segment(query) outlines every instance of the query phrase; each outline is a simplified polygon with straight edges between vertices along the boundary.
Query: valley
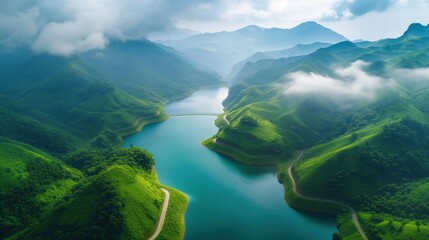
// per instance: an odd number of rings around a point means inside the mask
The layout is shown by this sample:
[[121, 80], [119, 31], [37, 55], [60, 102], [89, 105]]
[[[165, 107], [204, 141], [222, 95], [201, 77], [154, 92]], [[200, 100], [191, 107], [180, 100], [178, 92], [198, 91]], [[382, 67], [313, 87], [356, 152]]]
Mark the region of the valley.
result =
[[[351, 217], [346, 217], [347, 213], [326, 201], [311, 201], [290, 190], [296, 184], [304, 196], [316, 199], [329, 199], [346, 204], [357, 210], [352, 219], [358, 219], [368, 239], [422, 239], [426, 238], [427, 214], [426, 204], [417, 198], [402, 198], [403, 203], [395, 202], [404, 186], [411, 186], [410, 191], [427, 181], [427, 152], [423, 146], [427, 140], [427, 112], [424, 101], [428, 87], [427, 75], [418, 77], [410, 73], [421, 71], [427, 66], [426, 57], [427, 26], [413, 23], [401, 37], [370, 43], [358, 43], [344, 42], [320, 49], [306, 56], [272, 60], [263, 60], [244, 67], [236, 76], [225, 103], [225, 113], [217, 118], [218, 134], [204, 142], [207, 147], [247, 164], [256, 165], [279, 164], [278, 179], [285, 185], [286, 199], [290, 205], [299, 209], [321, 212], [337, 213], [340, 239], [357, 239], [360, 234], [351, 223]], [[293, 159], [302, 149], [308, 149], [303, 159], [292, 166], [283, 159]], [[416, 206], [419, 210], [410, 215], [400, 209]], [[386, 225], [394, 222], [403, 227], [392, 227], [387, 232]], [[291, 183], [288, 178], [292, 173], [296, 179]], [[421, 59], [415, 50], [416, 48], [423, 54]], [[397, 235], [384, 235], [392, 231]], [[407, 77], [400, 72], [409, 72]], [[223, 117], [228, 116], [228, 123]], [[390, 200], [396, 204], [390, 205]]]
[[308, 2], [304, 1], [218, 0], [190, 1], [42, 1], [27, 0], [0, 2], [0, 240], [80, 240], [101, 239], [124, 240], [144, 239], [157, 240], [241, 239], [250, 240], [281, 239], [304, 240], [429, 240], [429, 49], [429, 3], [425, 1], [384, 1], [340, 0]]
[[[295, 239], [329, 239], [336, 230], [334, 218], [329, 216], [300, 213], [289, 207], [283, 199], [283, 189], [276, 177], [274, 166], [257, 167], [243, 165], [211, 151], [200, 144], [203, 139], [217, 132], [214, 124], [215, 116], [201, 116], [189, 115], [185, 116], [172, 117], [164, 122], [153, 124], [146, 127], [140, 132], [125, 138], [123, 146], [139, 146], [150, 151], [156, 158], [156, 169], [160, 182], [178, 189], [188, 195], [189, 201], [185, 216], [185, 239], [217, 239], [221, 238], [234, 239], [284, 239], [285, 234]], [[220, 113], [222, 99], [228, 89], [218, 89], [198, 91], [189, 98], [166, 106], [167, 112], [171, 114], [186, 114], [189, 110], [193, 113]], [[195, 107], [194, 103], [198, 103], [199, 107]], [[305, 231], [309, 227], [313, 231]]]

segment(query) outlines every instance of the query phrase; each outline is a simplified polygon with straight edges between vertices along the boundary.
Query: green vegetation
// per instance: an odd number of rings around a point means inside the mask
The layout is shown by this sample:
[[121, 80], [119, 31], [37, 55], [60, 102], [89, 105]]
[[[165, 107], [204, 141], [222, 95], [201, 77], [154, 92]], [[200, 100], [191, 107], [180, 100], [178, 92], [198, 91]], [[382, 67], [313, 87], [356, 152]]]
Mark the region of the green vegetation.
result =
[[119, 149], [123, 137], [141, 130], [145, 125], [167, 119], [163, 106], [167, 102], [188, 96], [195, 90], [203, 87], [220, 85], [218, 77], [195, 68], [171, 49], [145, 41], [111, 42], [106, 49], [76, 55], [66, 58], [43, 54], [34, 55], [28, 50], [0, 54], [1, 62], [8, 65], [0, 74], [0, 194], [0, 238], [19, 239], [139, 239], [146, 238], [152, 233], [159, 217], [164, 197], [160, 187], [169, 189], [171, 196], [167, 218], [159, 239], [181, 239], [184, 235], [184, 214], [187, 204], [187, 198], [183, 193], [159, 184], [153, 167], [154, 161], [150, 153], [137, 148]]
[[427, 218], [424, 220], [413, 220], [394, 217], [390, 215], [371, 213], [362, 213], [360, 215], [363, 223], [368, 231], [369, 236], [373, 239], [390, 239], [394, 240], [411, 239], [421, 240], [429, 238], [429, 224]]
[[73, 147], [71, 138], [62, 131], [48, 126], [33, 118], [30, 114], [38, 114], [25, 108], [21, 107], [17, 104], [5, 98], [0, 98], [0, 115], [2, 116], [0, 119], [0, 136], [5, 137], [19, 141], [53, 153], [64, 153], [71, 150]]
[[283, 156], [273, 155], [255, 155], [249, 154], [236, 148], [231, 146], [227, 143], [223, 143], [218, 138], [214, 143], [214, 138], [210, 138], [202, 142], [203, 145], [215, 151], [228, 156], [235, 160], [245, 164], [256, 165], [272, 165], [280, 162]]
[[29, 146], [11, 141], [2, 141], [0, 144], [0, 205], [2, 206], [0, 214], [0, 236], [6, 236], [36, 222], [40, 215], [47, 212], [61, 201], [65, 197], [70, 194], [72, 189], [82, 177], [82, 174], [78, 171], [66, 166], [59, 161]]
[[[281, 59], [270, 59], [246, 64], [236, 76], [228, 97], [224, 102], [228, 124], [221, 115], [216, 121], [219, 131], [213, 138], [204, 142], [210, 148], [247, 163], [256, 164], [278, 164], [278, 179], [285, 187], [285, 198], [291, 206], [303, 210], [338, 214], [339, 233], [334, 234], [334, 239], [358, 239], [360, 235], [349, 216], [325, 204], [301, 198], [293, 193], [287, 173], [290, 160], [298, 151], [308, 149], [304, 157], [293, 169], [300, 191], [307, 196], [344, 202], [356, 209], [363, 228], [370, 239], [425, 239], [428, 212], [427, 197], [429, 193], [427, 182], [429, 167], [429, 153], [427, 149], [429, 132], [428, 119], [429, 82], [395, 74], [407, 67], [409, 72], [416, 68], [428, 67], [429, 36], [425, 26], [412, 25], [401, 38], [355, 44], [348, 42], [339, 43], [304, 56]], [[354, 80], [342, 77], [336, 69], [348, 66], [358, 60], [369, 62], [362, 68], [368, 75], [381, 81], [383, 86], [373, 98], [348, 97], [346, 92], [342, 95], [313, 93], [290, 95], [284, 92], [291, 82], [287, 75], [298, 71], [344, 81]], [[249, 156], [274, 156], [269, 160], [249, 160]]]
[[[337, 217], [337, 224], [339, 232], [334, 234], [334, 240], [336, 239], [349, 240], [361, 239], [361, 236], [356, 227], [353, 221], [350, 213], [345, 213], [347, 214], [339, 214]], [[362, 224], [362, 219], [360, 214], [358, 215], [360, 223]]]
[[[160, 214], [164, 196], [153, 170], [154, 160], [148, 152], [137, 148], [119, 149], [87, 149], [71, 154], [67, 161], [85, 174], [85, 179], [79, 182], [72, 193], [67, 197], [52, 211], [31, 227], [17, 235], [12, 237], [12, 239], [101, 239], [133, 239], [146, 238], [153, 233]], [[184, 228], [183, 218], [187, 203], [186, 196], [176, 190], [171, 189], [172, 193], [172, 201], [168, 210], [170, 219], [165, 224], [165, 239], [179, 239], [175, 236], [183, 236]]]
[[109, 81], [122, 89], [131, 95], [146, 101], [159, 102], [163, 102], [180, 99], [189, 95], [195, 90], [204, 86], [215, 86], [220, 85], [219, 79], [215, 74], [211, 74], [197, 69], [177, 54], [174, 50], [163, 47], [146, 40], [130, 41], [125, 42], [113, 41], [104, 49], [83, 54], [82, 58], [86, 63], [102, 72], [109, 77]]
[[167, 213], [163, 228], [160, 234], [157, 239], [164, 240], [176, 240], [174, 239], [180, 240], [184, 238], [185, 230], [184, 225], [185, 227], [185, 221], [184, 214], [186, 210], [188, 203], [188, 197], [183, 193], [175, 189], [168, 187], [162, 186], [170, 192], [170, 199]]
[[278, 170], [277, 177], [279, 182], [284, 185], [285, 193], [285, 198], [290, 206], [297, 209], [304, 211], [308, 211], [321, 213], [334, 214], [341, 212], [348, 211], [342, 208], [336, 204], [325, 202], [317, 201], [309, 199], [303, 198], [296, 194], [293, 190], [293, 186], [291, 180], [288, 175], [288, 169], [293, 160], [290, 161], [284, 161], [278, 164]]
[[[11, 82], [1, 91], [17, 105], [23, 106], [27, 109], [38, 112], [40, 114], [26, 114], [40, 121], [45, 122], [50, 126], [61, 129], [80, 141], [74, 141], [77, 147], [94, 138], [95, 142], [100, 142], [98, 135], [106, 135], [106, 131], [114, 131], [126, 128], [134, 128], [146, 118], [152, 121], [161, 121], [164, 117], [161, 105], [147, 101], [143, 101], [131, 96], [114, 86], [106, 82], [106, 77], [90, 67], [78, 58], [65, 59], [58, 57], [40, 55], [33, 57], [20, 67], [15, 74], [12, 74]], [[113, 137], [114, 142], [101, 144], [108, 145], [117, 145], [118, 141]], [[103, 137], [107, 141], [112, 138]]]

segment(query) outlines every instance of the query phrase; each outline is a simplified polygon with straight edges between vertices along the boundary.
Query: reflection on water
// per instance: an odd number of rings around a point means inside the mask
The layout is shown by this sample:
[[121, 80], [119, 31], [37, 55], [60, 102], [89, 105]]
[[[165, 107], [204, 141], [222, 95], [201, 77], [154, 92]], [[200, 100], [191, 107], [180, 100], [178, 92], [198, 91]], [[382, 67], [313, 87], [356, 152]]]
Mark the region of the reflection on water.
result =
[[211, 114], [216, 113], [218, 114], [223, 112], [222, 101], [227, 97], [228, 93], [228, 88], [221, 88], [217, 89], [202, 90], [197, 92], [191, 95], [190, 97], [180, 101], [173, 102], [167, 105], [166, 108], [167, 113], [172, 115], [179, 114]]

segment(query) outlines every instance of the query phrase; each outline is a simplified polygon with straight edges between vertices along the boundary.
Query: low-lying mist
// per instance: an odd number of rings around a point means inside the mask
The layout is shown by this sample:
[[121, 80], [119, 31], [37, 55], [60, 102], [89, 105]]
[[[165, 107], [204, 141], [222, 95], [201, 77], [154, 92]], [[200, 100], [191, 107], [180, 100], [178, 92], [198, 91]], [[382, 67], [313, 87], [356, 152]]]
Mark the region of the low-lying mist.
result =
[[308, 73], [300, 71], [287, 74], [286, 78], [288, 82], [285, 87], [284, 93], [287, 95], [307, 95], [305, 94], [321, 95], [335, 99], [366, 99], [371, 100], [377, 97], [377, 93], [384, 88], [394, 86], [394, 80], [390, 79], [385, 79], [381, 77], [368, 74], [364, 69], [370, 63], [359, 60], [354, 62], [349, 66], [345, 68], [337, 68], [332, 71], [339, 77], [337, 78], [320, 75], [313, 72]]
[[395, 79], [409, 81], [429, 81], [429, 68], [418, 68], [416, 69], [398, 69], [394, 71], [393, 72], [393, 76]]

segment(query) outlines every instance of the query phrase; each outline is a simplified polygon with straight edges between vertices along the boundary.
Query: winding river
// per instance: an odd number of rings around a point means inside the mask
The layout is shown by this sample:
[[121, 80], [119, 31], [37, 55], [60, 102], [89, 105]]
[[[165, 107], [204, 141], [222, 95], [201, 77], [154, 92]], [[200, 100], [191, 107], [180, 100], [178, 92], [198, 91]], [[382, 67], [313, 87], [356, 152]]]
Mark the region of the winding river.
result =
[[[139, 146], [152, 152], [156, 161], [156, 169], [159, 179], [163, 184], [177, 188], [187, 194], [190, 200], [185, 219], [186, 223], [185, 240], [202, 239], [206, 240], [217, 239], [255, 239], [326, 240], [332, 239], [332, 233], [336, 232], [335, 219], [331, 217], [308, 214], [296, 211], [288, 206], [284, 200], [284, 189], [278, 182], [273, 167], [255, 167], [247, 166], [237, 163], [202, 146], [200, 142], [216, 133], [217, 129], [214, 124], [215, 116], [175, 116], [166, 121], [147, 126], [140, 132], [125, 138], [123, 146]], [[227, 96], [227, 88], [198, 91], [188, 98], [165, 106], [170, 115], [202, 114], [222, 113], [221, 101]]]

